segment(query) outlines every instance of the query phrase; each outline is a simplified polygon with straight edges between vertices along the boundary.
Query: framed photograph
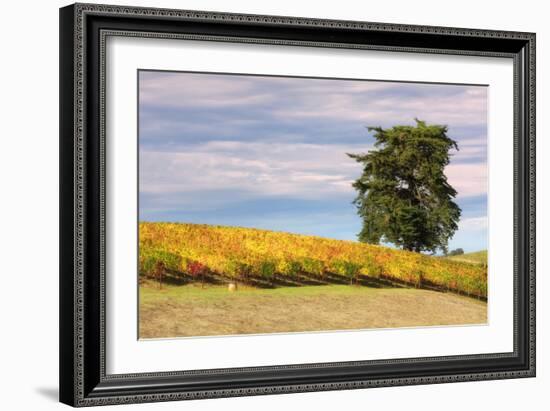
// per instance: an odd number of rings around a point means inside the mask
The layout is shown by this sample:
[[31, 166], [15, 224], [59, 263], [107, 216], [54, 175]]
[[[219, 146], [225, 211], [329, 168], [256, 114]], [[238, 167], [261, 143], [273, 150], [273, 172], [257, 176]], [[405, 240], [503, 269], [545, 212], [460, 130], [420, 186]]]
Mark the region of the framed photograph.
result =
[[69, 405], [82, 406], [529, 377], [535, 376], [535, 34], [531, 33], [82, 4], [60, 9], [60, 234], [60, 400]]

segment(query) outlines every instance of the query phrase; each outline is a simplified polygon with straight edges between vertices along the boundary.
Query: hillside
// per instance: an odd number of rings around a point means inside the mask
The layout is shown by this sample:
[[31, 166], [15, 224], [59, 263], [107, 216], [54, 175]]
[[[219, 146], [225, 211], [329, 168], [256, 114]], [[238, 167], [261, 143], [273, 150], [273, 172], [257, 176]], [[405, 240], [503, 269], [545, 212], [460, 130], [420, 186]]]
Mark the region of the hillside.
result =
[[428, 256], [381, 246], [309, 236], [255, 229], [245, 228], [173, 223], [154, 223], [142, 222], [139, 226], [140, 258], [140, 275], [146, 278], [173, 277], [188, 281], [232, 281], [257, 286], [273, 287], [305, 285], [318, 285], [334, 283], [370, 284], [374, 281], [392, 281], [403, 284], [453, 291], [476, 297], [487, 298], [487, 274], [485, 266]]
[[478, 264], [483, 264], [487, 265], [488, 257], [487, 249], [480, 251], [468, 253], [458, 255], [445, 257], [454, 261], [466, 262]]

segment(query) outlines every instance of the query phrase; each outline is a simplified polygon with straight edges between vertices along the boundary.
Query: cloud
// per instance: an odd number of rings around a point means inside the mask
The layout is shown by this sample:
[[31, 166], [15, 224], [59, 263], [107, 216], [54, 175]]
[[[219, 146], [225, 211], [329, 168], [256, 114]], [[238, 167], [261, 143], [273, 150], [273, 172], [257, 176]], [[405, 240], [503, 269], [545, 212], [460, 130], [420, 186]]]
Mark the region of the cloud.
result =
[[199, 190], [242, 190], [255, 193], [259, 196], [294, 196], [300, 198], [322, 198], [340, 193], [353, 194], [352, 181], [361, 173], [361, 166], [345, 154], [349, 150], [356, 151], [351, 147], [329, 146], [306, 144], [284, 144], [221, 142], [210, 142], [196, 146], [192, 152], [162, 152], [140, 151], [140, 191], [145, 193], [192, 192]]
[[445, 170], [448, 181], [455, 189], [458, 193], [458, 197], [468, 197], [473, 196], [486, 195], [488, 187], [487, 172], [487, 167], [486, 163], [474, 163], [470, 164], [458, 163], [459, 164], [451, 163]]
[[413, 124], [415, 117], [434, 123], [450, 125], [450, 133], [459, 137], [464, 128], [478, 127], [478, 134], [485, 133], [487, 113], [487, 88], [480, 86], [470, 86], [319, 79], [185, 73], [164, 73], [141, 71], [140, 76], [140, 137], [143, 144], [160, 143], [164, 137], [172, 142], [181, 141], [189, 142], [199, 139], [236, 139], [273, 140], [278, 138], [301, 139], [306, 142], [319, 138], [328, 143], [351, 139], [357, 142], [365, 139], [365, 126], [380, 126], [387, 127], [397, 124]]
[[466, 218], [461, 220], [459, 223], [459, 229], [467, 231], [477, 231], [486, 230], [488, 227], [488, 219], [486, 215], [482, 217]]
[[[142, 150], [140, 154], [140, 190], [146, 192], [182, 192], [200, 190], [215, 190], [221, 187], [255, 192], [259, 195], [290, 195], [307, 198], [321, 198], [338, 193], [354, 193], [351, 183], [361, 174], [361, 165], [349, 158], [346, 154], [368, 151], [371, 146], [346, 146], [301, 144], [250, 143], [215, 141], [193, 147], [190, 152], [159, 152]], [[452, 163], [445, 170], [449, 182], [458, 192], [460, 197], [478, 196], [487, 194], [487, 168], [485, 163]]]
[[451, 161], [453, 164], [464, 163], [470, 163], [485, 164], [487, 160], [487, 143], [485, 138], [481, 136], [469, 139], [461, 139], [458, 143], [459, 147], [458, 151], [451, 153], [452, 157]]
[[[312, 79], [303, 78], [297, 83], [296, 79], [287, 77], [263, 76], [225, 75], [200, 73], [164, 72], [140, 71], [140, 104], [168, 107], [195, 107], [199, 106], [218, 107], [238, 106], [263, 103], [276, 105], [280, 101], [314, 101], [320, 96], [334, 96], [339, 94], [344, 97], [355, 94], [388, 89], [388, 83], [378, 82], [349, 82], [338, 80]], [[309, 100], [312, 96], [315, 100]]]
[[[140, 86], [140, 104], [167, 107], [195, 107], [199, 106], [218, 107], [256, 104], [271, 100], [268, 92], [262, 93], [248, 77], [232, 76], [230, 82], [226, 76], [185, 73], [141, 71], [139, 76]], [[192, 97], [191, 100], [185, 97]]]

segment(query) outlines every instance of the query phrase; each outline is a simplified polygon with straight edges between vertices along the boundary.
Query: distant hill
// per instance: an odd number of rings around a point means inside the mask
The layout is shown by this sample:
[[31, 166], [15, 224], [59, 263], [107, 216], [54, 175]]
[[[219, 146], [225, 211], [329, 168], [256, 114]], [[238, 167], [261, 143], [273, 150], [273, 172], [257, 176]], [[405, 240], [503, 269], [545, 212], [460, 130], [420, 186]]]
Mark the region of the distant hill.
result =
[[445, 258], [455, 261], [466, 262], [478, 264], [487, 264], [488, 258], [488, 253], [486, 249], [481, 251], [466, 253], [461, 255], [449, 256]]

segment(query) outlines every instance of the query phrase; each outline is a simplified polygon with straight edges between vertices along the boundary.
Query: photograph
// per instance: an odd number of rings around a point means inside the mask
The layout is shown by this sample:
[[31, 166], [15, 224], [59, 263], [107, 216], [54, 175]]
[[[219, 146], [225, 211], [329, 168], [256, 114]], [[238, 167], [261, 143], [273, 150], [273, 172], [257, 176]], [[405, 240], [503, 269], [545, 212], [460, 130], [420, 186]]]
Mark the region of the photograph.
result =
[[[494, 6], [460, 7], [450, 13], [403, 2], [404, 7], [311, 9], [309, 4], [298, 9], [249, 6], [250, 10], [211, 5], [202, 10], [169, 2], [163, 5], [60, 4], [58, 40], [59, 61], [51, 67], [56, 80], [42, 79], [48, 87], [59, 85], [57, 116], [50, 100], [34, 121], [18, 121], [16, 125], [59, 125], [59, 143], [54, 154], [40, 149], [40, 155], [59, 168], [58, 178], [50, 184], [58, 205], [58, 227], [44, 233], [59, 233], [58, 252], [39, 246], [40, 255], [58, 263], [59, 279], [51, 293], [38, 286], [36, 301], [58, 295], [58, 317], [50, 335], [50, 349], [58, 352], [58, 368], [53, 370], [60, 402], [74, 407], [123, 405], [198, 400], [203, 404], [248, 397], [252, 408], [276, 407], [293, 398], [322, 398], [312, 393], [344, 390], [333, 404], [362, 403], [360, 391], [368, 389], [368, 401], [393, 410], [416, 402], [426, 408], [426, 390], [437, 407], [449, 399], [449, 390], [469, 390], [454, 405], [464, 410], [474, 396], [517, 409], [542, 386], [537, 374], [536, 279], [536, 149], [536, 59], [542, 55], [536, 36], [547, 29], [540, 12], [530, 20], [531, 6], [494, 14]], [[28, 255], [29, 230], [21, 230], [21, 221], [31, 221], [34, 211], [14, 219], [23, 241], [11, 241]], [[35, 160], [22, 162], [33, 182], [21, 185], [26, 196], [45, 172], [26, 167]], [[37, 195], [16, 204], [36, 208]], [[28, 135], [43, 144], [45, 134], [39, 130]], [[29, 322], [48, 305], [44, 302], [38, 310], [30, 308]], [[418, 402], [394, 393], [419, 393]], [[525, 390], [501, 388], [523, 383]]]
[[488, 116], [487, 112], [489, 87], [485, 84], [464, 84], [264, 75], [260, 74], [175, 71], [139, 69], [137, 74], [138, 102], [138, 288], [138, 337], [143, 339], [382, 329], [417, 327], [484, 325], [488, 324]]

